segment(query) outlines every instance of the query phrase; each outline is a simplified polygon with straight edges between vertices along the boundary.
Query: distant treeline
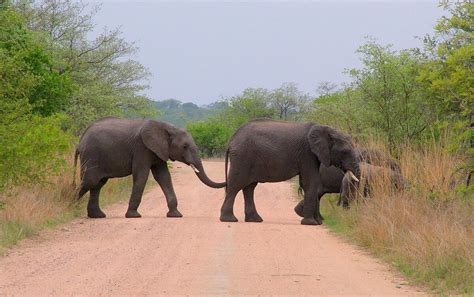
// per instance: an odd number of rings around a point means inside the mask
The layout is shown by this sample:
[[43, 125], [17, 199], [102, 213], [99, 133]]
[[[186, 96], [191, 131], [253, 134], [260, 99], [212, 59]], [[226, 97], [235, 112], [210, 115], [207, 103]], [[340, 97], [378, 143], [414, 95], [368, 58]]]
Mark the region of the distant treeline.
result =
[[217, 114], [228, 107], [228, 104], [224, 101], [217, 102], [207, 105], [199, 106], [191, 102], [186, 102], [184, 103], [178, 100], [174, 99], [166, 99], [168, 100], [156, 101], [152, 103], [160, 112], [157, 118], [160, 120], [168, 122], [173, 124], [179, 127], [185, 127], [190, 122], [204, 120], [208, 118]]

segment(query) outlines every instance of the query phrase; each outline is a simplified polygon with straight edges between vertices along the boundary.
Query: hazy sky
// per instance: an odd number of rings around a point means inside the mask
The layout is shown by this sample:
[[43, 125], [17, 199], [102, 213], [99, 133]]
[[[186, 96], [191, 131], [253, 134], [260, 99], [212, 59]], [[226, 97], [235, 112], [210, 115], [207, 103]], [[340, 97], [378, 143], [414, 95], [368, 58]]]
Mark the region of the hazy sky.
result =
[[148, 94], [154, 101], [171, 98], [205, 104], [218, 100], [222, 96], [236, 95], [248, 87], [277, 88], [284, 82], [296, 82], [303, 91], [314, 93], [318, 82], [325, 81], [340, 83], [348, 80], [345, 69], [360, 65], [356, 50], [364, 41], [364, 37], [369, 35], [376, 38], [382, 43], [392, 43], [397, 48], [419, 47], [422, 43], [414, 37], [431, 33], [436, 20], [445, 12], [437, 6], [438, 1], [380, 1], [326, 1], [312, 2], [308, 1], [212, 2], [186, 1], [176, 2], [154, 1], [140, 2], [112, 1], [104, 2], [95, 20], [99, 27], [121, 27], [126, 40], [135, 41], [140, 50], [136, 58], [152, 72]]

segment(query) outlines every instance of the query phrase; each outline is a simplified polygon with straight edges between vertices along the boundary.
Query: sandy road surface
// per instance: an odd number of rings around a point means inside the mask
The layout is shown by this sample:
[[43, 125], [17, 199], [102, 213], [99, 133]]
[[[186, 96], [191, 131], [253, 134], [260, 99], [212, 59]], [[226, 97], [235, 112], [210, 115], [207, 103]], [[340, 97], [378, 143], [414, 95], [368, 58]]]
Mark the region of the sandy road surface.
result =
[[[386, 267], [363, 252], [339, 239], [320, 226], [302, 226], [292, 209], [296, 201], [290, 183], [260, 184], [256, 190], [256, 204], [264, 223], [243, 223], [243, 196], [237, 196], [235, 212], [240, 221], [236, 223], [222, 223], [218, 220], [224, 189], [211, 189], [201, 184], [190, 168], [176, 163], [172, 174], [183, 218], [179, 219], [165, 218], [166, 206], [164, 197], [159, 187], [155, 187], [145, 195], [140, 209], [143, 219], [125, 219], [126, 204], [118, 204], [105, 209], [108, 218], [96, 220], [81, 218], [55, 230], [47, 231], [33, 239], [25, 240], [0, 260], [0, 294], [32, 295], [133, 295], [152, 294], [175, 295], [199, 294], [208, 295], [366, 295], [408, 295], [421, 294], [416, 289], [405, 285], [399, 286], [404, 282]], [[204, 164], [210, 177], [218, 181], [223, 179], [223, 162], [208, 162]]]

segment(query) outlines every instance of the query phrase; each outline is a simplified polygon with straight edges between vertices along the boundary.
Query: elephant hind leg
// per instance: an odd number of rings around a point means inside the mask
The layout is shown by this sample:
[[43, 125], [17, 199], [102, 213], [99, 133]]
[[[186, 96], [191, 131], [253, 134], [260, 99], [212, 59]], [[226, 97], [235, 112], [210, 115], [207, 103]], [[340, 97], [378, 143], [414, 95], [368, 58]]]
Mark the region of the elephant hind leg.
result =
[[[301, 217], [304, 217], [304, 200], [302, 200], [295, 206], [294, 210], [297, 215]], [[319, 216], [319, 220], [323, 222], [324, 218], [320, 213], [315, 211], [314, 216], [314, 217], [317, 221]], [[324, 193], [322, 194], [318, 194], [318, 200], [320, 201]]]
[[101, 189], [106, 183], [108, 179], [106, 178], [102, 178], [96, 186], [91, 189], [90, 190], [90, 195], [88, 203], [87, 208], [88, 217], [93, 218], [105, 218], [106, 216], [104, 212], [100, 209], [99, 202], [99, 197]]
[[232, 188], [228, 186], [226, 191], [226, 195], [222, 206], [221, 209], [220, 221], [225, 222], [237, 222], [238, 220], [235, 216], [233, 211], [233, 207], [236, 195], [241, 190], [237, 188]]
[[258, 183], [256, 182], [246, 186], [243, 190], [244, 199], [245, 207], [245, 221], [248, 222], [262, 222], [263, 220], [256, 210], [256, 207], [254, 201], [254, 190]]
[[145, 167], [139, 168], [133, 173], [133, 184], [131, 197], [129, 201], [129, 206], [127, 211], [125, 215], [126, 218], [140, 218], [141, 216], [138, 210], [139, 205], [140, 205], [145, 186], [149, 175], [150, 168]]
[[250, 183], [247, 181], [248, 171], [244, 170], [233, 167], [231, 162], [227, 183], [226, 194], [221, 210], [220, 221], [225, 222], [237, 222], [238, 220], [235, 216], [233, 210], [236, 194], [241, 190]]

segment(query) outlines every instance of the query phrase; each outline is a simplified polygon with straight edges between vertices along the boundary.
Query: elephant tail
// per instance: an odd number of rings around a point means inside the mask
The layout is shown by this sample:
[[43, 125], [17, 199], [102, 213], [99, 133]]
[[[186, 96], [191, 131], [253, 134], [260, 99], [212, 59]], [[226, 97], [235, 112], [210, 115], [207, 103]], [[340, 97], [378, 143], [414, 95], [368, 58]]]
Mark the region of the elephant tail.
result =
[[73, 175], [73, 180], [72, 184], [73, 188], [76, 188], [76, 176], [77, 162], [79, 155], [79, 151], [76, 147], [74, 158]]
[[225, 181], [226, 185], [225, 188], [225, 192], [227, 193], [228, 177], [228, 165], [229, 153], [229, 149], [227, 149], [225, 155]]
[[299, 182], [298, 193], [299, 196], [304, 197], [304, 192], [301, 180], [301, 178], [299, 178]]

